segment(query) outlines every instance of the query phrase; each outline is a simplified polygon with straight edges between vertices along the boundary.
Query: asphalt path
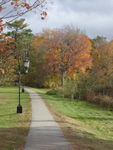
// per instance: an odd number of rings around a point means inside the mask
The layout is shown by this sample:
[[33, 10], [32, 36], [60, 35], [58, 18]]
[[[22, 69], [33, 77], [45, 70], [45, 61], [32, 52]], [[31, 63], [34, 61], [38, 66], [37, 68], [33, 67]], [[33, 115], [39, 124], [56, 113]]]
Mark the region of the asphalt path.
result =
[[54, 120], [52, 116], [41, 98], [37, 93], [32, 90], [28, 88], [25, 88], [30, 95], [32, 104], [32, 120], [29, 133], [27, 139], [26, 137], [26, 142], [25, 149], [23, 150], [72, 150], [72, 148], [69, 143], [65, 138], [60, 128], [56, 122]]

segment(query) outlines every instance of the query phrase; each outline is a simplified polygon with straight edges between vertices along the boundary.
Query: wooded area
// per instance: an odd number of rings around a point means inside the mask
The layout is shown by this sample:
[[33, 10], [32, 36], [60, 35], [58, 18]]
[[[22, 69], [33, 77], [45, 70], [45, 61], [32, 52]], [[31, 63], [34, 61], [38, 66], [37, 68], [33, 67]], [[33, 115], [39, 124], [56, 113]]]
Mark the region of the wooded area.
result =
[[27, 25], [28, 24], [24, 24], [24, 19], [20, 19], [19, 21], [16, 21], [7, 25], [11, 31], [4, 36], [4, 40], [1, 40], [0, 61], [1, 67], [1, 84], [14, 84], [14, 81], [19, 79], [17, 77], [18, 63], [16, 59], [14, 59], [15, 53], [21, 52], [22, 58], [21, 63], [23, 60], [26, 54], [30, 61], [30, 66], [29, 73], [25, 75], [23, 69], [22, 63], [21, 64], [21, 80], [22, 84], [33, 87], [44, 88], [52, 88], [54, 94], [58, 93], [64, 97], [71, 97], [72, 99], [76, 98], [78, 99], [87, 100], [90, 102], [98, 104], [104, 107], [112, 108], [113, 106], [112, 96], [113, 84], [113, 49], [113, 42], [112, 40], [108, 42], [105, 37], [98, 36], [93, 39], [88, 38], [82, 30], [76, 29], [72, 26], [64, 26], [59, 29], [44, 29], [43, 32], [33, 35], [30, 29], [26, 29]]

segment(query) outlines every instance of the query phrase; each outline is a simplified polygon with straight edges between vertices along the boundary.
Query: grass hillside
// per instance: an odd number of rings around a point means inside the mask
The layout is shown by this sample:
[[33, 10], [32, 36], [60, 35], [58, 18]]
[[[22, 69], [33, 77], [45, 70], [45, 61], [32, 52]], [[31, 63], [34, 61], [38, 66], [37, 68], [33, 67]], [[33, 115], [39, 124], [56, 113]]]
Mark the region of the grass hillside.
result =
[[31, 105], [29, 96], [27, 92], [23, 93], [21, 93], [21, 104], [23, 108], [23, 113], [21, 114], [17, 114], [17, 108], [19, 101], [18, 87], [0, 87], [0, 150], [22, 150], [24, 149], [25, 141], [25, 137], [27, 136], [29, 129], [31, 118]]
[[47, 90], [43, 89], [34, 89], [45, 101], [45, 102], [49, 107], [49, 108], [57, 117], [58, 115], [57, 120], [60, 116], [60, 121], [58, 121], [59, 125], [61, 125], [62, 130], [63, 130], [65, 135], [69, 140], [71, 142], [74, 149], [77, 148], [80, 150], [113, 150], [113, 112], [100, 107], [97, 105], [91, 104], [87, 102], [78, 100], [76, 98], [73, 102], [71, 99], [65, 98], [60, 97], [56, 95], [48, 95], [46, 94]]

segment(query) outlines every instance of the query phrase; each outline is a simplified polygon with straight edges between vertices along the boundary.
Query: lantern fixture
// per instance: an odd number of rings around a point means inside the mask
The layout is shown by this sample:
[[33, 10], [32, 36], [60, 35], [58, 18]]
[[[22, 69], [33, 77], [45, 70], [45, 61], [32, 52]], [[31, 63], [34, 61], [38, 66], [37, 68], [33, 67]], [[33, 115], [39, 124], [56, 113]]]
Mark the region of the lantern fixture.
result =
[[25, 73], [28, 73], [29, 63], [29, 62], [26, 58], [24, 61]]

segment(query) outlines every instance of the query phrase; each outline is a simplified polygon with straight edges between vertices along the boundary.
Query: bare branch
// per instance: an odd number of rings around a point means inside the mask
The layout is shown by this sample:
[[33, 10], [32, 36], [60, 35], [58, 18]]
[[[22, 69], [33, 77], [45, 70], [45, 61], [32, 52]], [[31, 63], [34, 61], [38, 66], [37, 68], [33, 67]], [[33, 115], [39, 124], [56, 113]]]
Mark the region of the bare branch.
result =
[[[40, 10], [42, 13], [42, 14], [44, 17], [45, 19], [46, 15], [44, 16], [43, 11], [43, 10], [47, 4], [48, 1], [49, 3], [49, 0], [36, 0], [33, 2], [30, 0], [29, 2], [28, 0], [24, 1], [19, 1], [16, 5], [16, 1], [8, 0], [2, 0], [0, 3], [0, 8], [1, 6], [0, 11], [1, 11], [0, 13], [5, 10], [9, 10], [7, 9], [10, 8], [9, 12], [8, 12], [4, 15], [0, 17], [0, 19], [1, 21], [5, 19], [11, 19], [7, 21], [10, 22], [11, 22], [25, 14], [36, 9], [36, 8]], [[1, 22], [0, 27], [4, 26], [5, 22], [3, 25]], [[3, 5], [7, 5], [4, 7], [3, 9]], [[42, 18], [43, 20], [43, 17]]]

